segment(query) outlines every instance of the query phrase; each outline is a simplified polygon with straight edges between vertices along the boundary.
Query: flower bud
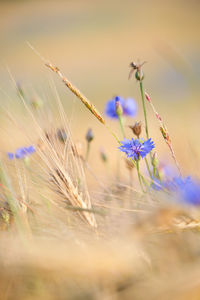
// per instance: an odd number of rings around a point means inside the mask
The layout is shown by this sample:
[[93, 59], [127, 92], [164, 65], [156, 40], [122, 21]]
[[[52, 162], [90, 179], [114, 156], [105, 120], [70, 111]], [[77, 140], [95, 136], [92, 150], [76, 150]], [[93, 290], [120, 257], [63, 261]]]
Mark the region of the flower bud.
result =
[[67, 139], [67, 135], [65, 130], [62, 128], [61, 129], [57, 129], [57, 136], [60, 142], [65, 143]]
[[141, 69], [138, 69], [135, 74], [135, 76], [136, 80], [141, 81], [144, 79], [144, 74]]
[[137, 137], [139, 139], [142, 129], [141, 126], [141, 122], [136, 122], [134, 126], [129, 126], [129, 127]]
[[119, 97], [116, 97], [115, 100], [115, 107], [116, 113], [118, 116], [119, 117], [123, 115], [123, 109], [121, 104], [119, 100]]
[[159, 162], [158, 161], [158, 157], [156, 152], [154, 152], [152, 159], [152, 164], [155, 169], [157, 167]]
[[108, 159], [105, 151], [102, 147], [100, 150], [100, 156], [103, 162], [107, 162]]
[[86, 135], [86, 139], [89, 144], [94, 138], [93, 132], [91, 128], [89, 128]]

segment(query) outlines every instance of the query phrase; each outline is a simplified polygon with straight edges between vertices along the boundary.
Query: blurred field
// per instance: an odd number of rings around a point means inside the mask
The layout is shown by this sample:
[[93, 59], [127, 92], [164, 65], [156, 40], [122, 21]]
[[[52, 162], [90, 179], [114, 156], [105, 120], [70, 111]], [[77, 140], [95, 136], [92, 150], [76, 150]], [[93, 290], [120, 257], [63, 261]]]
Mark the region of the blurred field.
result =
[[[144, 123], [139, 86], [134, 77], [128, 81], [130, 61], [147, 61], [143, 68], [145, 75], [144, 86], [169, 129], [177, 159], [184, 174], [199, 178], [200, 156], [199, 128], [200, 112], [199, 98], [200, 94], [200, 70], [199, 1], [111, 0], [11, 1], [0, 1], [0, 137], [1, 141], [0, 190], [0, 299], [73, 299], [78, 300], [91, 299], [137, 299], [196, 300], [200, 299], [199, 264], [199, 241], [200, 216], [199, 209], [180, 205], [166, 193], [151, 191], [145, 194], [140, 191], [135, 169], [133, 175], [133, 187], [130, 183], [130, 171], [126, 167], [123, 156], [118, 153], [116, 141], [105, 128], [64, 85], [59, 77], [48, 69], [38, 55], [28, 46], [27, 41], [44, 57], [62, 70], [63, 74], [85, 94], [104, 116], [105, 103], [114, 96], [132, 97], [138, 102], [139, 114], [133, 119], [127, 118], [126, 126], [141, 120], [144, 135]], [[155, 142], [160, 162], [174, 167], [174, 162], [160, 133], [159, 126], [150, 106], [146, 103], [151, 137]], [[32, 144], [36, 145], [37, 151], [26, 165], [19, 160], [8, 161], [7, 152], [14, 151], [19, 147]], [[86, 144], [85, 135], [89, 127], [94, 133], [88, 164], [85, 160]], [[119, 123], [106, 119], [107, 123], [121, 139]], [[64, 145], [58, 138], [58, 128], [64, 128], [68, 134]], [[109, 160], [107, 164], [102, 162], [99, 151], [102, 146], [105, 150]], [[32, 104], [36, 100], [42, 101], [43, 106], [36, 110]], [[126, 127], [129, 138], [133, 133]], [[23, 90], [20, 98], [19, 86]], [[141, 170], [145, 167], [142, 161]]]

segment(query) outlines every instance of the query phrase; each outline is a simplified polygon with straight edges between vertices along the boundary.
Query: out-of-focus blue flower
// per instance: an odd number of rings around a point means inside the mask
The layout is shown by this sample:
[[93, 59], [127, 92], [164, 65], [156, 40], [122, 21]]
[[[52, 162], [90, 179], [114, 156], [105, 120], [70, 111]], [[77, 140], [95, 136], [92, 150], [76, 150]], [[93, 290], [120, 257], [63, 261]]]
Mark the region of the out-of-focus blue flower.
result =
[[17, 149], [15, 153], [8, 152], [7, 155], [8, 153], [8, 158], [11, 160], [15, 159], [14, 158], [18, 159], [22, 159], [26, 157], [35, 152], [35, 147], [32, 145], [28, 147], [22, 147]]
[[8, 158], [11, 160], [14, 159], [14, 154], [9, 152], [6, 154], [8, 154]]
[[161, 162], [158, 166], [159, 173], [162, 180], [167, 181], [165, 180], [170, 180], [175, 177], [177, 177], [177, 172], [176, 168], [169, 164], [168, 164]]
[[143, 158], [155, 147], [154, 142], [153, 142], [150, 137], [147, 141], [143, 141], [142, 139], [134, 139], [132, 138], [131, 140], [127, 139], [124, 139], [124, 141], [120, 141], [121, 145], [119, 148], [121, 151], [126, 153], [127, 157], [137, 160], [141, 157]]
[[132, 117], [136, 115], [137, 111], [137, 105], [135, 100], [131, 98], [127, 98], [124, 103], [123, 110], [124, 115], [130, 116]]
[[127, 98], [126, 101], [124, 98], [117, 96], [110, 100], [108, 101], [106, 105], [105, 112], [106, 115], [111, 118], [118, 118], [118, 116], [116, 112], [116, 104], [117, 100], [119, 102], [121, 106], [123, 111], [123, 115], [132, 117], [136, 115], [137, 111], [137, 105], [135, 100], [131, 98]]
[[183, 178], [179, 177], [175, 177], [177, 178], [174, 178], [172, 183], [171, 184], [170, 189], [176, 191], [178, 194], [181, 201], [183, 201], [188, 204], [196, 205], [200, 205], [200, 184], [196, 182], [189, 177]]
[[30, 147], [25, 148], [29, 155], [30, 154], [31, 154], [35, 152], [36, 151], [34, 146], [32, 145], [28, 146]]
[[152, 182], [151, 187], [152, 188], [157, 191], [159, 191], [163, 189], [163, 184], [159, 179], [155, 177], [153, 180], [153, 184]]

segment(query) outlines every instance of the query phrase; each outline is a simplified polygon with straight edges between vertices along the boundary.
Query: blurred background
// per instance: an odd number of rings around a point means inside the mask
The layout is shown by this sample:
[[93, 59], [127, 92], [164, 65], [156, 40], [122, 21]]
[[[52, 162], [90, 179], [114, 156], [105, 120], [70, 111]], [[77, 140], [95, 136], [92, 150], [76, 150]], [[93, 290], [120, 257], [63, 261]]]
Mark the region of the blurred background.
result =
[[[65, 87], [59, 78], [48, 70], [40, 59], [27, 44], [28, 40], [43, 56], [59, 67], [69, 80], [73, 83], [96, 105], [99, 111], [103, 112], [106, 101], [117, 95], [128, 97], [133, 97], [141, 108], [141, 101], [138, 84], [134, 78], [128, 81], [129, 65], [131, 61], [148, 61], [144, 66], [145, 79], [144, 88], [151, 96], [152, 100], [165, 122], [171, 135], [177, 157], [185, 172], [197, 175], [200, 160], [199, 139], [200, 106], [199, 102], [200, 88], [199, 82], [200, 76], [200, 37], [199, 33], [200, 23], [199, 13], [200, 9], [200, 1], [172, 0], [165, 1], [147, 0], [127, 0], [121, 1], [115, 0], [95, 0], [19, 1], [0, 1], [0, 82], [1, 114], [1, 131], [2, 147], [7, 151], [23, 140], [17, 132], [17, 127], [8, 122], [4, 108], [22, 120], [27, 112], [18, 106], [20, 101], [12, 80], [21, 84], [27, 97], [39, 97], [45, 102], [45, 109], [55, 103], [55, 85], [70, 120], [75, 139], [84, 141], [84, 137], [88, 127], [92, 127], [95, 135], [95, 141], [90, 159], [95, 161], [95, 168], [100, 168], [100, 161], [97, 157], [100, 146], [104, 146], [110, 157], [115, 156], [116, 143], [105, 129]], [[167, 147], [161, 137], [158, 124], [149, 106], [148, 109], [150, 134], [155, 141], [161, 160], [171, 160]], [[142, 109], [134, 120], [128, 120], [126, 124], [132, 124], [136, 121], [143, 120]], [[26, 121], [24, 130], [30, 135], [31, 121]], [[118, 125], [115, 121], [107, 121], [113, 129], [119, 130]]]

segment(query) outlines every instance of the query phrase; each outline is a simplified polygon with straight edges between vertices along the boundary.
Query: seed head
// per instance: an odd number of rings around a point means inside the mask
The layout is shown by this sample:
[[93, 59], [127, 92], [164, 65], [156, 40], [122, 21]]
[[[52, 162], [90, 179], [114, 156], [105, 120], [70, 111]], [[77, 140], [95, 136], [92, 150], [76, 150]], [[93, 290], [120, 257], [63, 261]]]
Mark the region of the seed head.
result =
[[129, 126], [129, 127], [137, 137], [139, 139], [142, 129], [141, 126], [142, 125], [141, 122], [140, 120], [140, 122], [136, 122], [134, 126]]

